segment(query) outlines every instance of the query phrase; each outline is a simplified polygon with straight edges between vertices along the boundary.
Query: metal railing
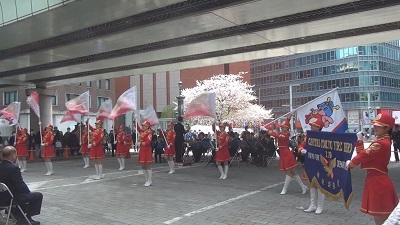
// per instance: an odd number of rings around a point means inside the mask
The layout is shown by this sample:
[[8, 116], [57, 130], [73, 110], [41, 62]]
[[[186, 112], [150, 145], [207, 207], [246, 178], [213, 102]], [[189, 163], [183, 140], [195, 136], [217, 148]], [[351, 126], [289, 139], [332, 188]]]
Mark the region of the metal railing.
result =
[[48, 11], [57, 7], [63, 6], [75, 0], [0, 0], [0, 27], [32, 16], [43, 12]]

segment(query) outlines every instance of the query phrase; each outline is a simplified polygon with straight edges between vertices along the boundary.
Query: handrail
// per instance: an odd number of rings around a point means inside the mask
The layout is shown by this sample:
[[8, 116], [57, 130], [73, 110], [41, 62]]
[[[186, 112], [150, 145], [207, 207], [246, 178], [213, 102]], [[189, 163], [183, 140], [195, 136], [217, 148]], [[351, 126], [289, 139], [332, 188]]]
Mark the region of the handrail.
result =
[[[0, 0], [0, 8], [1, 16], [0, 27], [6, 25], [10, 24], [17, 21], [33, 16], [35, 14], [42, 13], [40, 12], [48, 11], [56, 7], [64, 6], [70, 2], [75, 1], [73, 0], [60, 0], [60, 2], [56, 3], [50, 4], [49, 0], [47, 0], [47, 5], [40, 9], [35, 11], [33, 9], [33, 1], [31, 0], [29, 1], [30, 5], [30, 13], [26, 14], [27, 15], [19, 16], [18, 13], [19, 9], [21, 9], [22, 8], [18, 7], [17, 0], [14, 0], [14, 5], [6, 9], [8, 7], [1, 3], [2, 0]], [[5, 18], [4, 13], [4, 11], [8, 11], [13, 10], [14, 6], [15, 8], [15, 17], [14, 15], [10, 17], [10, 19]], [[24, 1], [25, 4], [28, 1]]]

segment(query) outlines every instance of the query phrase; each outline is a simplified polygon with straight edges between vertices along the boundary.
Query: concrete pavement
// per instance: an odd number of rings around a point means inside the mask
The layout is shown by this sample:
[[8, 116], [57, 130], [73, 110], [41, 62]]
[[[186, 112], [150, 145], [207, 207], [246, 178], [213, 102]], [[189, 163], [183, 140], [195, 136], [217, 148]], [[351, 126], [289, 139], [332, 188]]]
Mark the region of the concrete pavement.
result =
[[[310, 199], [309, 194], [302, 195], [299, 187], [296, 182], [292, 181], [286, 195], [280, 195], [284, 179], [284, 174], [278, 170], [279, 161], [274, 161], [269, 167], [241, 166], [234, 165], [230, 168], [227, 180], [219, 180], [219, 171], [211, 165], [205, 167], [206, 163], [195, 164], [192, 166], [177, 168], [175, 175], [168, 175], [168, 164], [153, 164], [153, 186], [144, 188], [144, 175], [138, 175], [139, 166], [136, 156], [126, 161], [127, 167], [125, 171], [117, 171], [119, 166], [116, 158], [107, 157], [104, 161], [104, 179], [96, 181], [87, 178], [95, 173], [92, 162], [90, 168], [83, 169], [83, 159], [71, 159], [53, 162], [55, 174], [51, 176], [44, 176], [46, 169], [44, 163], [38, 162], [28, 163], [28, 171], [22, 174], [32, 190], [41, 191], [44, 195], [42, 214], [33, 218], [44, 225], [97, 224], [101, 225], [150, 224], [171, 224], [175, 225], [192, 224], [206, 225], [239, 224], [247, 225], [268, 224], [291, 224], [295, 225], [328, 224], [342, 225], [361, 224], [374, 224], [371, 217], [359, 212], [361, 197], [365, 176], [365, 172], [355, 169], [352, 174], [354, 196], [349, 210], [345, 209], [343, 201], [325, 200], [325, 209], [321, 215], [303, 212], [302, 208], [308, 207]], [[400, 174], [400, 163], [390, 163], [390, 174], [396, 186], [399, 186], [400, 180], [396, 175]], [[0, 224], [4, 224], [4, 220], [0, 219]], [[301, 174], [300, 166], [297, 173]]]

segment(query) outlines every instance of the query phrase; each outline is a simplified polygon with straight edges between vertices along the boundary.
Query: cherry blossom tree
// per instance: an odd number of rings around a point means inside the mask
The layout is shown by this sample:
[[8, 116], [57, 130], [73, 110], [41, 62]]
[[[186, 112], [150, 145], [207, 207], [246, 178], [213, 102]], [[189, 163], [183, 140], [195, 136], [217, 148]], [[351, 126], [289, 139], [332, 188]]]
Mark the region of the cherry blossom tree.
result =
[[[255, 104], [254, 103], [257, 99], [251, 85], [243, 81], [242, 73], [237, 74], [224, 74], [216, 75], [206, 80], [196, 81], [197, 85], [193, 88], [185, 89], [181, 92], [185, 96], [184, 105], [184, 111], [187, 105], [197, 96], [205, 92], [216, 92], [216, 108], [217, 122], [225, 122], [232, 123], [237, 126], [240, 126], [245, 123], [250, 125], [257, 125], [265, 119], [271, 118], [271, 110], [266, 110], [263, 106]], [[212, 123], [214, 119], [202, 117], [194, 118], [189, 121], [190, 124], [201, 124], [208, 125]]]

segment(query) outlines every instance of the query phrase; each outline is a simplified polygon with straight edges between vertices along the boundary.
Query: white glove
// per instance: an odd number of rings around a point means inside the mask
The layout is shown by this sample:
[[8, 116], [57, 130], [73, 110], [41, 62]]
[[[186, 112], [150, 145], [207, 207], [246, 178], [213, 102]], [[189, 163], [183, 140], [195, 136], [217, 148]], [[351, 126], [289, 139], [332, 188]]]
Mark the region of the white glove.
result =
[[169, 145], [167, 145], [168, 150], [171, 146]]
[[41, 125], [42, 124], [39, 120], [38, 124]]
[[44, 146], [46, 144], [42, 143], [41, 142], [41, 146]]
[[362, 133], [361, 131], [356, 134], [357, 136], [358, 141], [363, 141], [364, 137], [363, 131]]
[[345, 169], [348, 170], [349, 169], [349, 165], [351, 161], [349, 160], [346, 161]]
[[302, 149], [301, 152], [302, 155], [304, 155], [308, 152], [307, 151], [306, 149]]
[[114, 144], [117, 144], [117, 141], [114, 141]]
[[91, 148], [92, 146], [92, 144], [90, 144], [89, 143], [88, 148]]

